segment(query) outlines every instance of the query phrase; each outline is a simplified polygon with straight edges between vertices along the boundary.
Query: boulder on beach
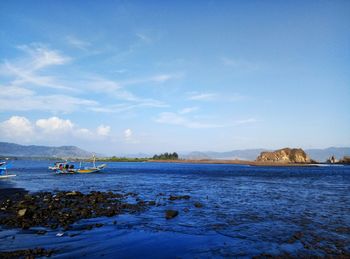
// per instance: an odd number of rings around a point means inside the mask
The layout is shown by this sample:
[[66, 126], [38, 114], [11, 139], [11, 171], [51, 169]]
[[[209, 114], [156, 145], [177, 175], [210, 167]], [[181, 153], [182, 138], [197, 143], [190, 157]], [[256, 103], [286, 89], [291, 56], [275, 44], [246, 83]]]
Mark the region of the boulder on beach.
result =
[[310, 157], [306, 154], [304, 150], [300, 149], [283, 148], [272, 152], [261, 152], [261, 154], [257, 157], [256, 161], [259, 162], [270, 162], [289, 163], [310, 163], [311, 161]]

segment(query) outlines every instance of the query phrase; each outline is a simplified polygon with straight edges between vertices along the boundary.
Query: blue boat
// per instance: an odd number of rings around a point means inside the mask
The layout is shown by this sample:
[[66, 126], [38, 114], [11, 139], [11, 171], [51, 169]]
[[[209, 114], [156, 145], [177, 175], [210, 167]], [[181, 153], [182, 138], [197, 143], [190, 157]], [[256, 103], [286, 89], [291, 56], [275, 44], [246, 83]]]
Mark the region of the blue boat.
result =
[[8, 173], [7, 169], [11, 167], [11, 164], [7, 164], [6, 162], [0, 162], [0, 179], [9, 178], [16, 176], [17, 175], [9, 174]]

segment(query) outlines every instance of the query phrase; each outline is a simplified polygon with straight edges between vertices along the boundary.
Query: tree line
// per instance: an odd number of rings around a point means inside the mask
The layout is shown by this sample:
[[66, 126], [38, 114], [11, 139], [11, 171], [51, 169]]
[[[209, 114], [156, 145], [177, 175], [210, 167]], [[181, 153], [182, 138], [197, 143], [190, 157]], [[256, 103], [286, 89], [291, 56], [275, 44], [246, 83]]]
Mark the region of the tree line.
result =
[[172, 153], [171, 153], [165, 152], [167, 153], [163, 153], [159, 155], [154, 155], [152, 159], [155, 160], [177, 160], [179, 157], [177, 153], [176, 152]]

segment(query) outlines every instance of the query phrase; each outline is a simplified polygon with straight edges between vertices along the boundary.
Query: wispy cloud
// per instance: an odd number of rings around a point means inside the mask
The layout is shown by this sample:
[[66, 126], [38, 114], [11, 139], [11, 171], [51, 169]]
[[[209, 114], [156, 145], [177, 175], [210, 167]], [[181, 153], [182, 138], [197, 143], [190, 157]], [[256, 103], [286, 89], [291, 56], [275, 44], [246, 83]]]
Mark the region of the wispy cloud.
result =
[[21, 45], [17, 47], [19, 49], [27, 53], [30, 57], [29, 63], [27, 64], [29, 68], [33, 71], [39, 70], [49, 66], [56, 65], [61, 65], [65, 64], [71, 60], [71, 58], [62, 54], [57, 50], [54, 50], [50, 49], [44, 45], [40, 44], [33, 44], [31, 45]]
[[234, 59], [226, 57], [222, 57], [221, 60], [222, 64], [226, 66], [232, 67], [236, 69], [247, 71], [254, 71], [259, 70], [261, 66], [259, 64], [245, 60], [241, 59]]
[[158, 115], [158, 117], [154, 120], [158, 123], [166, 124], [175, 125], [181, 126], [194, 129], [207, 128], [218, 128], [223, 127], [223, 125], [207, 123], [202, 122], [191, 119], [177, 113], [169, 112], [163, 112]]
[[111, 105], [89, 107], [88, 110], [96, 112], [107, 113], [120, 113], [129, 111], [142, 108], [162, 108], [169, 107], [169, 105], [165, 104], [162, 102], [154, 100], [144, 100], [143, 102], [135, 103], [126, 103]]
[[219, 96], [219, 94], [215, 93], [191, 93], [191, 96], [188, 97], [188, 100], [205, 101], [211, 101], [217, 99]]
[[91, 45], [90, 42], [85, 41], [78, 38], [72, 35], [70, 35], [66, 37], [66, 39], [67, 43], [72, 46], [81, 50], [87, 50], [90, 45]]
[[[43, 44], [31, 44], [29, 45], [22, 45], [17, 48], [25, 54], [16, 59], [3, 62], [0, 66], [0, 76], [4, 77], [7, 82], [5, 86], [1, 86], [0, 97], [1, 104], [0, 110], [5, 111], [21, 111], [36, 110], [49, 111], [54, 113], [61, 112], [67, 113], [79, 110], [87, 110], [99, 112], [116, 112], [146, 107], [166, 107], [167, 105], [161, 101], [150, 98], [146, 98], [136, 95], [126, 87], [149, 82], [160, 84], [179, 76], [175, 74], [157, 74], [143, 78], [137, 78], [121, 81], [114, 81], [98, 75], [94, 75], [77, 71], [75, 79], [66, 78], [65, 81], [59, 80], [50, 74], [51, 70], [45, 69], [54, 66], [59, 66], [67, 64], [73, 59], [57, 50], [50, 49]], [[108, 94], [108, 96], [126, 103], [116, 105], [100, 104], [92, 94], [88, 98], [84, 98], [86, 91], [102, 94]], [[69, 37], [70, 42], [77, 45], [87, 45], [73, 37]], [[50, 89], [49, 93], [46, 91], [38, 93], [36, 91], [38, 87]], [[69, 95], [65, 92], [69, 90]]]
[[197, 107], [188, 107], [186, 108], [181, 109], [178, 113], [181, 114], [186, 114], [194, 112], [200, 109]]
[[83, 84], [90, 90], [99, 93], [107, 93], [117, 99], [124, 101], [133, 102], [138, 104], [142, 106], [163, 107], [166, 105], [162, 102], [154, 99], [144, 98], [137, 96], [128, 90], [124, 88], [125, 83], [121, 83], [106, 79], [102, 78], [92, 78]]
[[135, 35], [143, 42], [148, 43], [152, 43], [153, 40], [152, 39], [150, 36], [143, 33], [136, 33]]
[[54, 66], [62, 65], [66, 64], [72, 60], [71, 58], [67, 56], [62, 54], [56, 50], [52, 50], [41, 44], [33, 44], [29, 45], [23, 45], [16, 47], [25, 53], [25, 56], [12, 62], [5, 60], [0, 66], [0, 75], [10, 77], [12, 78], [8, 85], [28, 85], [52, 88], [58, 89], [71, 90], [75, 89], [65, 86], [57, 81], [56, 77], [45, 75], [41, 75], [42, 71], [49, 67]]
[[246, 118], [248, 119], [243, 119], [234, 121], [234, 123], [232, 124], [237, 125], [241, 125], [254, 123], [258, 122], [258, 120], [254, 118]]
[[58, 94], [46, 95], [39, 95], [35, 92], [31, 90], [22, 87], [14, 86], [0, 86], [1, 89], [0, 94], [0, 111], [31, 111], [29, 110], [47, 111], [55, 113], [58, 112], [62, 112], [67, 113], [79, 110], [83, 108], [90, 107], [98, 107], [99, 105], [97, 101], [75, 97], [67, 95]]
[[198, 101], [219, 101], [232, 102], [239, 101], [245, 99], [247, 99], [247, 97], [237, 93], [224, 93], [226, 94], [215, 92], [188, 92], [187, 95], [188, 95], [187, 100]]
[[168, 81], [178, 79], [182, 77], [182, 74], [178, 73], [170, 74], [169, 72], [168, 74], [164, 73], [165, 74], [157, 74], [152, 76], [140, 78], [135, 78], [119, 82], [119, 84], [123, 86], [140, 85], [147, 83], [164, 83]]

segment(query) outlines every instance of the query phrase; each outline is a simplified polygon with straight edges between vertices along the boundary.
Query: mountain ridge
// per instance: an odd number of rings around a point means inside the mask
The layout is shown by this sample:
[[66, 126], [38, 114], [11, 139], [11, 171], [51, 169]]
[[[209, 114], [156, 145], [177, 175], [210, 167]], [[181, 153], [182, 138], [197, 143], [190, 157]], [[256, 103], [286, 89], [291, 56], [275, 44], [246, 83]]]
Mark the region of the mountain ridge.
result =
[[0, 156], [19, 157], [57, 157], [62, 158], [66, 157], [79, 158], [87, 158], [93, 156], [94, 153], [84, 150], [75, 146], [53, 146], [31, 145], [22, 145], [13, 143], [5, 142], [0, 142]]
[[[91, 158], [95, 153], [87, 151], [75, 146], [56, 146], [30, 145], [23, 145], [6, 142], [0, 142], [0, 156], [7, 157], [60, 157], [64, 158], [68, 157], [75, 158]], [[261, 152], [268, 151], [274, 151], [270, 149], [259, 148], [255, 149], [241, 149], [221, 152], [209, 151], [178, 152], [181, 159], [187, 159], [198, 160], [203, 159], [242, 160], [254, 161], [259, 156]], [[320, 162], [324, 162], [333, 155], [339, 160], [345, 156], [350, 156], [350, 147], [329, 147], [324, 149], [318, 148], [308, 149], [304, 149], [311, 159]], [[123, 155], [126, 157], [151, 157], [155, 154], [137, 153], [139, 154], [133, 154]], [[104, 156], [99, 154], [95, 154], [96, 156]]]
[[[221, 152], [207, 151], [201, 152], [203, 151], [193, 151], [186, 154], [182, 153], [179, 157], [186, 159], [225, 159], [250, 160], [248, 161], [256, 160], [260, 153], [266, 151], [275, 151], [271, 149], [265, 149], [262, 148], [258, 149], [244, 149]], [[304, 149], [304, 150], [310, 157], [312, 159], [319, 162], [324, 162], [333, 155], [338, 159], [342, 158], [350, 155], [350, 147], [327, 147], [329, 148], [320, 149], [322, 148]]]

